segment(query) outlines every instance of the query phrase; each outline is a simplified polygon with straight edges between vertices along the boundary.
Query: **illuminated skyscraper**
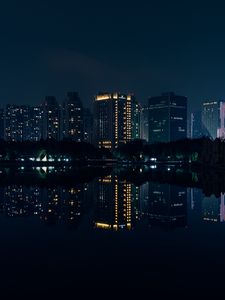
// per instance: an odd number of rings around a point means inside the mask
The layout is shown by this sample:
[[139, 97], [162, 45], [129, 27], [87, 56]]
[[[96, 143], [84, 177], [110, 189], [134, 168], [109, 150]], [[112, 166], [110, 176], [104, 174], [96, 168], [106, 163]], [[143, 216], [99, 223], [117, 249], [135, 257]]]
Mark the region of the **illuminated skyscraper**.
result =
[[60, 107], [55, 97], [51, 96], [47, 96], [45, 99], [44, 103], [42, 105], [42, 114], [43, 118], [42, 127], [42, 136], [44, 139], [55, 140], [57, 141], [61, 139], [60, 132]]
[[66, 99], [63, 104], [63, 137], [75, 141], [82, 141], [83, 139], [83, 108], [82, 103], [77, 92], [68, 92], [67, 95]]
[[165, 93], [160, 96], [156, 97], [151, 97], [149, 100], [149, 107], [148, 105], [149, 113], [149, 143], [168, 142], [183, 139], [187, 137], [187, 98], [183, 96], [179, 96], [172, 93]]
[[84, 109], [83, 112], [83, 127], [84, 141], [90, 143], [94, 142], [93, 141], [93, 115], [90, 111], [89, 109]]
[[148, 142], [149, 140], [149, 110], [148, 106], [146, 106], [141, 108], [140, 119], [140, 138]]
[[134, 139], [139, 138], [139, 106], [135, 99], [134, 95], [127, 95], [116, 93], [100, 93], [95, 97], [94, 106], [94, 124], [95, 142], [98, 147], [104, 147], [110, 149], [115, 149], [118, 145], [126, 143]]
[[29, 107], [27, 106], [7, 105], [6, 108], [5, 129], [5, 137], [7, 141], [24, 141], [29, 140]]
[[218, 101], [213, 101], [209, 100], [211, 101], [206, 101], [202, 103], [202, 121], [203, 131], [203, 135], [208, 137], [211, 139], [215, 139], [217, 136], [217, 131], [219, 127], [219, 122], [220, 114], [219, 109], [220, 111], [220, 102]]

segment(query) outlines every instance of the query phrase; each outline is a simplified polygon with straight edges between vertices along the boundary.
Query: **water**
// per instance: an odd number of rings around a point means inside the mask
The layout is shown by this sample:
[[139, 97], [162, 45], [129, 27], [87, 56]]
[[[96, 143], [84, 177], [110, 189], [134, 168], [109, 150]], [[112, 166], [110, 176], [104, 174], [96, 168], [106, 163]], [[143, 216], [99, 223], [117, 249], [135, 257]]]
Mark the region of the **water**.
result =
[[171, 296], [181, 298], [185, 296], [207, 295], [211, 292], [214, 296], [223, 290], [225, 259], [225, 217], [224, 194], [220, 185], [221, 193], [218, 186], [211, 189], [205, 187], [200, 174], [171, 167], [158, 170], [134, 169], [86, 168], [81, 170], [45, 168], [31, 169], [0, 169], [0, 241], [1, 291], [8, 294], [49, 295], [69, 295], [75, 300], [79, 292], [83, 294], [106, 291], [108, 296], [114, 293], [127, 295], [148, 293], [149, 297]]

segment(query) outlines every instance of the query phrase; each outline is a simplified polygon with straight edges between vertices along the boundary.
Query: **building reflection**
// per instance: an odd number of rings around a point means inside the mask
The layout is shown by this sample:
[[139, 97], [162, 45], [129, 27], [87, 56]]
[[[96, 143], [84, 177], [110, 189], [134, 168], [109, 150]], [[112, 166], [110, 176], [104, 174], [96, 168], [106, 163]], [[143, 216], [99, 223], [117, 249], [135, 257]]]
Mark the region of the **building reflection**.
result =
[[121, 180], [115, 175], [110, 175], [105, 177], [97, 179], [95, 186], [95, 227], [97, 228], [114, 230], [125, 229], [129, 230], [133, 228], [135, 224], [140, 217], [140, 188], [133, 185], [125, 180]]
[[88, 183], [71, 187], [43, 187], [37, 186], [31, 187], [27, 187], [20, 185], [10, 185], [0, 188], [0, 213], [8, 217], [31, 216], [38, 216], [45, 224], [55, 224], [62, 223], [76, 228], [80, 224], [82, 216], [87, 206], [85, 201], [92, 196], [88, 193], [89, 187]]
[[224, 198], [224, 194], [221, 193], [220, 197], [216, 197], [215, 195], [211, 195], [210, 197], [203, 197], [202, 202], [202, 215], [203, 221], [208, 222], [224, 222], [225, 220], [225, 209]]
[[149, 224], [153, 226], [154, 225], [166, 227], [185, 227], [187, 224], [187, 189], [183, 187], [168, 185], [170, 184], [161, 184], [153, 182], [149, 182], [149, 195], [148, 216]]

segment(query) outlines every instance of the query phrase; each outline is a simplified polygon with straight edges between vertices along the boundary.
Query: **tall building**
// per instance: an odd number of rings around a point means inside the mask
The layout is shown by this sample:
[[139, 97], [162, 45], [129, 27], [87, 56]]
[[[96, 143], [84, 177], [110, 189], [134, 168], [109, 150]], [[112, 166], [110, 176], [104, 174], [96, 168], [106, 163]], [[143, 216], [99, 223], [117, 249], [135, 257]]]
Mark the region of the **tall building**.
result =
[[93, 115], [89, 109], [84, 109], [83, 112], [83, 137], [84, 141], [89, 143], [93, 143]]
[[42, 105], [42, 137], [45, 139], [54, 140], [59, 141], [61, 137], [60, 128], [60, 117], [61, 115], [60, 111], [60, 107], [55, 97], [51, 96], [47, 96], [45, 99], [44, 103]]
[[36, 106], [34, 107], [30, 107], [29, 109], [28, 132], [28, 139], [31, 141], [37, 142], [38, 141], [42, 138], [42, 111], [40, 106]]
[[4, 122], [4, 118], [5, 120], [4, 115], [4, 110], [2, 107], [0, 110], [0, 140], [3, 140], [4, 138], [4, 125], [5, 127]]
[[148, 106], [145, 106], [141, 108], [140, 119], [140, 138], [148, 142], [149, 140], [149, 110]]
[[133, 95], [128, 95], [116, 93], [100, 93], [95, 97], [94, 106], [94, 124], [95, 142], [98, 147], [104, 147], [110, 149], [115, 149], [118, 145], [126, 143], [130, 141], [139, 137], [139, 107], [137, 101]]
[[29, 140], [29, 107], [24, 105], [20, 106], [14, 105], [7, 105], [6, 107], [5, 128], [5, 139], [8, 141], [24, 141]]
[[220, 108], [219, 115], [220, 113], [219, 128], [217, 130], [217, 137], [221, 139], [225, 139], [225, 102], [220, 102]]
[[193, 139], [197, 138], [201, 138], [203, 135], [202, 120], [201, 111], [199, 111], [191, 113], [191, 136], [189, 136]]
[[206, 101], [202, 103], [202, 121], [203, 131], [203, 135], [208, 137], [211, 139], [215, 139], [217, 136], [217, 131], [219, 127], [220, 109], [220, 102], [218, 101], [213, 101], [209, 100], [211, 101]]
[[68, 92], [65, 100], [63, 104], [63, 138], [72, 139], [70, 140], [77, 141], [82, 141], [83, 139], [83, 108], [82, 103], [78, 94], [79, 93], [73, 92]]
[[149, 142], [151, 143], [168, 142], [183, 139], [187, 137], [187, 98], [183, 96], [179, 96], [172, 93], [165, 93], [160, 96], [156, 97], [151, 97], [149, 100]]

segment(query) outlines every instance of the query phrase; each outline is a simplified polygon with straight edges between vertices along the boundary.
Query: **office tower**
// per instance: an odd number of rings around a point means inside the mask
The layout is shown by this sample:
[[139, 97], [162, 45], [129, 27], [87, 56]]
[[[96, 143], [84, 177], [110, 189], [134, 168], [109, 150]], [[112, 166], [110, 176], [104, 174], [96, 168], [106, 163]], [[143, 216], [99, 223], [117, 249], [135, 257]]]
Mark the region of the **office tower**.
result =
[[149, 98], [149, 142], [151, 143], [168, 142], [183, 139], [187, 137], [187, 98], [183, 96], [179, 96], [172, 93], [165, 93], [160, 96], [154, 97]]
[[0, 110], [0, 140], [3, 140], [4, 138], [4, 125], [5, 127], [4, 122], [4, 110], [2, 107]]
[[193, 139], [200, 138], [203, 136], [202, 119], [201, 113], [202, 112], [199, 111], [191, 113], [191, 136], [189, 136]]
[[220, 102], [218, 101], [213, 101], [209, 100], [211, 101], [206, 101], [202, 103], [202, 121], [203, 131], [203, 135], [208, 137], [211, 139], [215, 139], [217, 136], [217, 131], [219, 127], [219, 119], [220, 115], [219, 111], [220, 107]]
[[83, 140], [83, 108], [82, 103], [77, 92], [68, 92], [65, 100], [63, 104], [63, 138], [64, 138], [79, 142]]
[[140, 119], [140, 138], [148, 142], [149, 140], [149, 110], [148, 106], [145, 106], [141, 108]]
[[94, 106], [94, 124], [95, 142], [98, 147], [104, 147], [110, 149], [115, 149], [120, 145], [128, 142], [139, 137], [139, 107], [137, 101], [133, 95], [127, 95], [116, 93], [100, 93], [95, 97]]
[[123, 229], [130, 229], [134, 226], [134, 222], [139, 218], [139, 200], [140, 196], [139, 192], [139, 188], [124, 180], [120, 180], [116, 175], [111, 175], [101, 178], [96, 181], [95, 195], [96, 199], [95, 220], [95, 224], [96, 228], [109, 229], [116, 230]]
[[220, 102], [220, 109], [219, 113], [220, 117], [219, 124], [219, 128], [217, 130], [217, 137], [221, 139], [225, 139], [225, 102]]
[[47, 96], [45, 99], [44, 103], [42, 105], [42, 119], [43, 117], [42, 124], [42, 136], [44, 139], [53, 140], [59, 141], [61, 137], [60, 132], [60, 107], [55, 97], [51, 96]]
[[167, 184], [161, 184], [153, 182], [149, 182], [149, 211], [148, 213], [150, 225], [158, 225], [168, 227], [181, 227], [186, 226], [187, 222], [187, 189], [183, 187], [175, 186]]
[[29, 132], [28, 134], [29, 128], [29, 107], [27, 106], [7, 105], [6, 108], [5, 129], [5, 137], [7, 141], [25, 141], [29, 139]]
[[84, 136], [83, 138], [85, 142], [92, 143], [93, 141], [93, 115], [89, 109], [84, 109], [83, 112], [83, 132]]
[[28, 139], [31, 141], [37, 142], [38, 141], [42, 138], [42, 110], [40, 106], [35, 106], [37, 107], [30, 107], [29, 109], [28, 128]]

